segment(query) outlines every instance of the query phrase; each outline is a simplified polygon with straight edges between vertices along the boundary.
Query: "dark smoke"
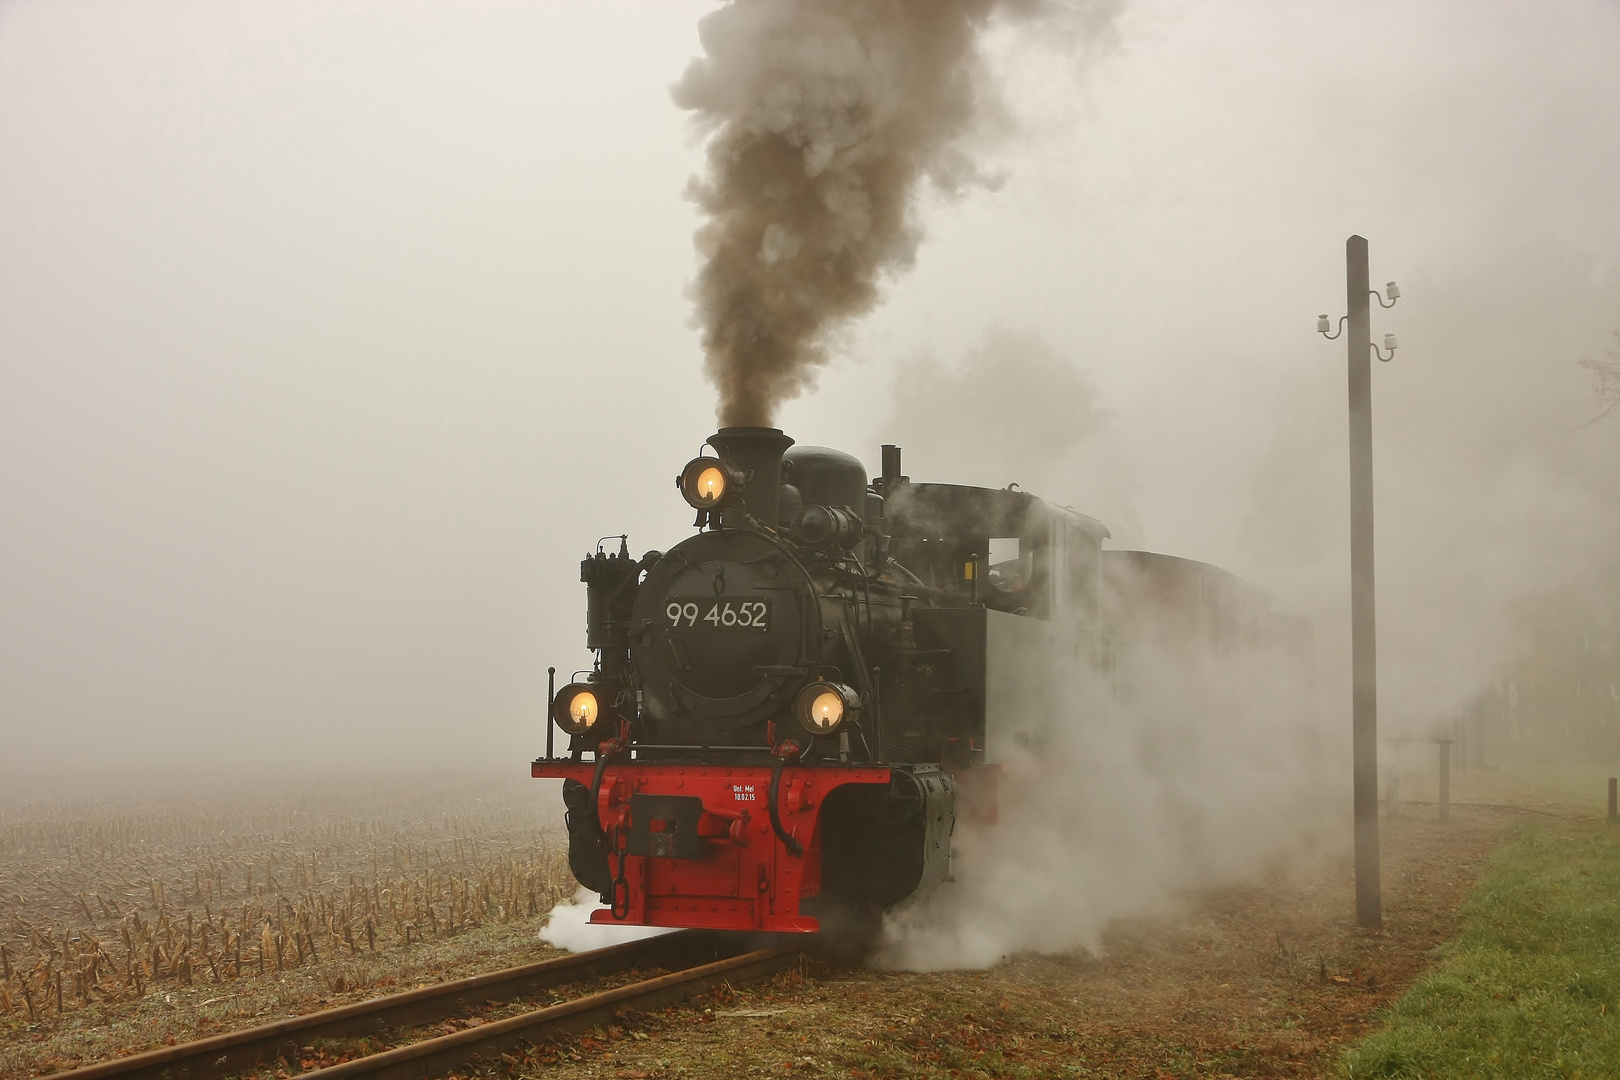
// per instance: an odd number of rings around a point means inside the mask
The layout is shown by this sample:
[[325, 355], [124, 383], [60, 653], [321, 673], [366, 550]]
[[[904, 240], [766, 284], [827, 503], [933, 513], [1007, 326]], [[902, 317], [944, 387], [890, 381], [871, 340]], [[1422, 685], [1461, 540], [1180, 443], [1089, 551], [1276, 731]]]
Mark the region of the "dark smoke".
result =
[[878, 302], [880, 276], [912, 264], [921, 235], [913, 198], [923, 177], [950, 194], [984, 179], [965, 151], [966, 139], [1001, 115], [980, 47], [981, 34], [997, 13], [1029, 17], [1045, 9], [1039, 0], [737, 0], [704, 19], [699, 31], [707, 56], [694, 61], [674, 90], [675, 101], [711, 129], [707, 172], [692, 182], [691, 195], [707, 217], [695, 238], [703, 263], [693, 290], [710, 377], [720, 391], [720, 425], [770, 425], [777, 406], [813, 385], [817, 371], [827, 360], [827, 335]]

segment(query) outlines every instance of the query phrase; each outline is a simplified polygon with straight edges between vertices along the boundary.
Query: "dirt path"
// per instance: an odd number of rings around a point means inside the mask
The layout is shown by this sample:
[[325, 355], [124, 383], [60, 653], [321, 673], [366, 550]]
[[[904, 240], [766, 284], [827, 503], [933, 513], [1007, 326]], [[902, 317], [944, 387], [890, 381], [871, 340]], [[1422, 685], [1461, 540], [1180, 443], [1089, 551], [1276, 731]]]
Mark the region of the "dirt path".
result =
[[1448, 824], [1434, 821], [1432, 809], [1383, 822], [1384, 930], [1362, 933], [1353, 926], [1353, 880], [1348, 863], [1335, 864], [1301, 882], [1212, 893], [1185, 918], [1136, 922], [1115, 928], [1102, 957], [1020, 957], [988, 971], [927, 974], [883, 973], [823, 962], [798, 975], [614, 1028], [604, 1036], [546, 1048], [510, 1063], [509, 1076], [630, 1078], [775, 1075], [856, 1077], [943, 1076], [1314, 1077], [1332, 1073], [1342, 1045], [1369, 1031], [1377, 1010], [1399, 995], [1453, 931], [1456, 912], [1483, 858], [1518, 810], [1459, 807]]

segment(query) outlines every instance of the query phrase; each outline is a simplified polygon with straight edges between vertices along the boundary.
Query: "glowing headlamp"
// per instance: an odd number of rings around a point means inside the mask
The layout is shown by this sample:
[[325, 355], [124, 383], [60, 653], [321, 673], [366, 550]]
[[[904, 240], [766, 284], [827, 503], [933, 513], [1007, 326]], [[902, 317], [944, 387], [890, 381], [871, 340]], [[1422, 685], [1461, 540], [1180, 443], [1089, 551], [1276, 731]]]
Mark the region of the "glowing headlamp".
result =
[[602, 713], [602, 706], [596, 688], [588, 684], [572, 683], [561, 689], [553, 700], [551, 708], [553, 719], [562, 730], [572, 736], [582, 735], [595, 725]]
[[861, 707], [859, 697], [853, 689], [841, 684], [818, 680], [806, 685], [796, 696], [794, 708], [795, 717], [804, 729], [813, 735], [824, 735], [832, 733], [844, 722], [858, 713]]
[[704, 510], [715, 508], [730, 497], [739, 485], [739, 478], [732, 468], [718, 458], [703, 456], [694, 459], [685, 466], [678, 479], [678, 485], [685, 500], [695, 509]]

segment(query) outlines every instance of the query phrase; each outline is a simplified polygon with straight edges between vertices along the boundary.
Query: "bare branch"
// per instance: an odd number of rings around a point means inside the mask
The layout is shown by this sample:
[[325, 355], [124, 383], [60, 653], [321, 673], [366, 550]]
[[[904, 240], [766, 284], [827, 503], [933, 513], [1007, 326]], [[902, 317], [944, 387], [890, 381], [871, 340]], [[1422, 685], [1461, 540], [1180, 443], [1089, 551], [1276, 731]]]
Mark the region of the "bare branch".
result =
[[1616, 345], [1606, 350], [1604, 359], [1585, 358], [1579, 361], [1580, 366], [1587, 368], [1592, 374], [1592, 392], [1600, 410], [1580, 427], [1584, 427], [1602, 420], [1613, 414], [1620, 405], [1620, 328], [1613, 332]]

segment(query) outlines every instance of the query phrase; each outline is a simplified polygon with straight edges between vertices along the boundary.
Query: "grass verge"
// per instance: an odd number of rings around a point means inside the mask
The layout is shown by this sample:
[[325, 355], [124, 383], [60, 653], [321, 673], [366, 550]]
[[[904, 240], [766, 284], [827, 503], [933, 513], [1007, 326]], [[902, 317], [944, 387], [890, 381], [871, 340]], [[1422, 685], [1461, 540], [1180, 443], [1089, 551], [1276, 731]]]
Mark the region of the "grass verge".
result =
[[1388, 1012], [1386, 1026], [1357, 1045], [1342, 1061], [1343, 1073], [1351, 1078], [1544, 1077], [1620, 1077], [1620, 892], [1620, 830], [1595, 821], [1563, 819], [1525, 821], [1487, 863], [1481, 881], [1462, 910], [1462, 933], [1440, 951], [1441, 965], [1419, 980]]

